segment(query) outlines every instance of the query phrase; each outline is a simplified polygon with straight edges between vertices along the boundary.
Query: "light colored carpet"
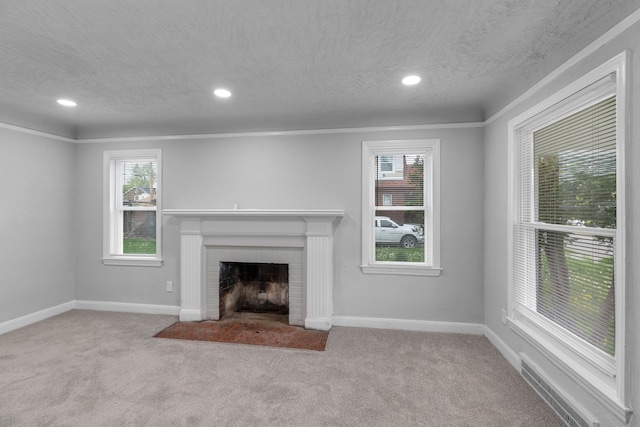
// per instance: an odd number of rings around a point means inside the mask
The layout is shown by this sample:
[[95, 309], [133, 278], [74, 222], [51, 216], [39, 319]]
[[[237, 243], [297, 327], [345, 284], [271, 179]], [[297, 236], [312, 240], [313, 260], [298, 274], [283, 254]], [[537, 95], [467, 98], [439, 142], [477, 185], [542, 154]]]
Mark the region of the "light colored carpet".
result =
[[393, 426], [564, 426], [561, 420], [532, 390], [486, 338], [478, 336], [335, 327], [331, 332], [324, 352], [318, 352], [195, 341], [155, 339], [153, 335], [177, 320], [171, 316], [130, 314], [75, 310], [0, 336], [0, 426]]

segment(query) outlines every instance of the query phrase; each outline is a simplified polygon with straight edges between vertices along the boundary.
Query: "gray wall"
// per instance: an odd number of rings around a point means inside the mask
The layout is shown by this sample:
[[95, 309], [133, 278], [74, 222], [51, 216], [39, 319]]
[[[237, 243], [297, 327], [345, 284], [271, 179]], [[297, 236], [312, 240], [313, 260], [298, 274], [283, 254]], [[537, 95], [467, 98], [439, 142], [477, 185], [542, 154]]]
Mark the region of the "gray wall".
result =
[[[595, 413], [603, 426], [614, 426], [619, 425], [599, 403], [595, 401], [575, 384], [558, 371], [555, 367], [501, 323], [501, 308], [507, 308], [507, 286], [508, 274], [506, 266], [507, 252], [507, 155], [508, 121], [611, 58], [627, 49], [631, 50], [631, 64], [629, 72], [630, 97], [633, 106], [640, 106], [640, 59], [638, 55], [640, 48], [640, 25], [636, 25], [554, 80], [525, 101], [521, 103], [485, 127], [485, 187], [484, 260], [485, 324], [509, 347], [516, 353], [525, 352], [584, 405]], [[627, 111], [630, 118], [628, 123], [629, 139], [626, 156], [627, 177], [627, 241], [628, 327], [627, 337], [628, 349], [626, 356], [632, 376], [630, 384], [640, 384], [640, 351], [637, 328], [640, 323], [638, 312], [640, 305], [640, 293], [637, 289], [638, 272], [637, 257], [639, 253], [640, 231], [637, 226], [640, 210], [640, 133], [638, 129], [638, 107]], [[640, 395], [636, 387], [635, 393], [631, 395], [631, 406], [640, 409]], [[633, 425], [639, 425], [637, 416]]]
[[71, 301], [74, 297], [74, 280], [75, 230], [73, 224], [75, 188], [75, 146], [70, 143], [0, 128], [0, 151], [3, 157], [0, 169], [1, 194], [0, 225], [0, 270], [2, 274], [0, 281], [0, 323]]
[[[169, 219], [164, 219], [163, 248], [164, 266], [159, 268], [118, 267], [101, 265], [102, 219], [102, 154], [105, 149], [146, 148], [163, 148], [164, 208], [231, 208], [235, 202], [241, 208], [344, 209], [347, 213], [338, 226], [335, 239], [335, 315], [477, 323], [483, 323], [482, 255], [483, 243], [483, 133], [481, 127], [414, 131], [271, 136], [121, 143], [79, 144], [77, 148], [77, 180], [81, 197], [76, 202], [76, 210], [84, 213], [78, 220], [76, 287], [76, 300], [109, 301], [169, 305], [179, 305], [179, 291], [166, 293], [165, 281], [170, 280], [179, 283], [179, 243], [178, 224]], [[442, 257], [443, 275], [437, 278], [364, 275], [361, 271], [361, 140], [370, 140], [441, 138], [442, 173], [441, 177]]]

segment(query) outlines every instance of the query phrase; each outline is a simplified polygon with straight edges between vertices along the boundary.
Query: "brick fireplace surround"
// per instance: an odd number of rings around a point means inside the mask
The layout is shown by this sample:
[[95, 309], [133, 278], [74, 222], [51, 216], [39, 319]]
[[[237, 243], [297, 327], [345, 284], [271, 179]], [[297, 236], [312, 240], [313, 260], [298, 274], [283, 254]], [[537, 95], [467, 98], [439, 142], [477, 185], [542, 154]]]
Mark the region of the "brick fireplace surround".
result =
[[303, 294], [301, 311], [306, 329], [329, 330], [332, 326], [333, 304], [333, 231], [344, 214], [343, 210], [266, 210], [240, 209], [222, 210], [164, 209], [163, 214], [177, 219], [180, 224], [180, 280], [181, 300], [180, 321], [199, 321], [207, 318], [206, 299], [207, 285], [206, 253], [207, 249], [234, 248], [245, 248], [250, 251], [260, 248], [295, 248], [303, 249]]

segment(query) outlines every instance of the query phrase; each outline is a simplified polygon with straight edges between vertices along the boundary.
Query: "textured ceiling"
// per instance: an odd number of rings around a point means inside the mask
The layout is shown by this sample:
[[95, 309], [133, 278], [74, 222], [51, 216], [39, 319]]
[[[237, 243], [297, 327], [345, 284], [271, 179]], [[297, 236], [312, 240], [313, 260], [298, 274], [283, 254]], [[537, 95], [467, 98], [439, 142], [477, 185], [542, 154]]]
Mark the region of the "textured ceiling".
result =
[[[0, 5], [0, 121], [77, 138], [333, 128], [480, 121], [490, 116], [639, 7], [640, 0], [210, 0], [90, 0], [1, 0]], [[407, 72], [422, 75], [422, 84], [405, 88], [398, 82]], [[231, 89], [234, 97], [224, 100], [212, 97], [212, 90], [220, 85]], [[78, 101], [76, 109], [65, 109], [54, 102], [63, 96]]]

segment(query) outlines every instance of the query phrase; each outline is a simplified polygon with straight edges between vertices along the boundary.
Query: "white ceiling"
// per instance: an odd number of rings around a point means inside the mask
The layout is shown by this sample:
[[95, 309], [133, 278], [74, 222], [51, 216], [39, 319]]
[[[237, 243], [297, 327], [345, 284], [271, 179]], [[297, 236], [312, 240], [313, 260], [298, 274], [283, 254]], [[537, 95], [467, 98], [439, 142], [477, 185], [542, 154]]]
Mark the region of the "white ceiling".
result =
[[[525, 90], [640, 7], [639, 0], [163, 0], [1, 0], [0, 5], [0, 122], [79, 138], [311, 129], [481, 121], [493, 115]], [[422, 84], [412, 87], [401, 86], [400, 79], [409, 72], [423, 76]], [[212, 97], [212, 90], [220, 85], [232, 90], [233, 96], [225, 101]], [[79, 105], [71, 110], [55, 103], [61, 97], [74, 99]]]

